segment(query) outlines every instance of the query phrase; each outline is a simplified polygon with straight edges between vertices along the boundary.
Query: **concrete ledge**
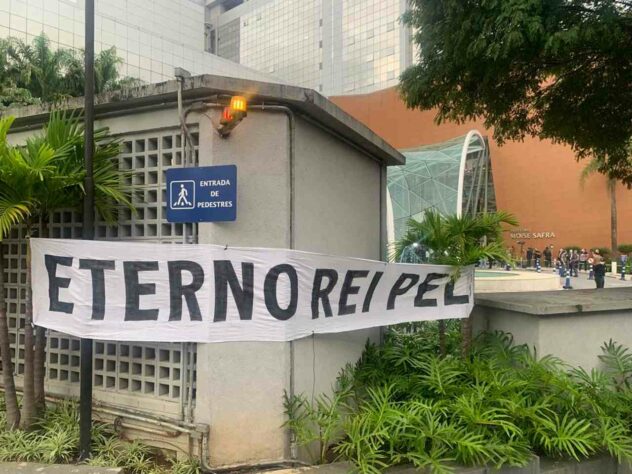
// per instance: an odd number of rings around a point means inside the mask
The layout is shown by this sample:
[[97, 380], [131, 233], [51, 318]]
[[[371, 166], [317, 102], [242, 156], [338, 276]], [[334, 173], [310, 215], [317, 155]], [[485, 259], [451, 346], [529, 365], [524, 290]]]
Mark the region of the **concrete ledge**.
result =
[[[532, 462], [524, 467], [506, 467], [499, 470], [488, 467], [454, 467], [454, 474], [540, 474], [540, 468], [539, 459], [535, 456]], [[352, 463], [345, 462], [325, 465], [296, 468], [273, 471], [267, 471], [268, 474], [348, 474], [354, 471]], [[413, 474], [426, 473], [428, 470], [420, 470], [411, 466], [398, 466], [396, 467], [387, 469], [384, 473], [391, 474]]]
[[[405, 157], [398, 151], [365, 125], [351, 116], [328, 99], [311, 89], [275, 83], [206, 74], [183, 79], [183, 96], [185, 101], [207, 101], [216, 95], [247, 95], [251, 103], [279, 104], [287, 106], [306, 115], [332, 131], [343, 135], [361, 149], [374, 156], [387, 165], [405, 165]], [[178, 85], [176, 80], [169, 81], [101, 93], [95, 96], [95, 111], [97, 119], [108, 113], [129, 113], [138, 107], [149, 106], [163, 106], [167, 103], [175, 103]], [[85, 100], [81, 97], [74, 97], [55, 104], [48, 103], [5, 109], [0, 116], [16, 116], [15, 127], [32, 126], [41, 126], [48, 118], [49, 113], [54, 107], [66, 110], [82, 110]]]
[[606, 457], [601, 457], [580, 462], [572, 461], [563, 461], [541, 460], [541, 473], [545, 474], [617, 474], [619, 471], [617, 463], [614, 458]]
[[477, 306], [506, 310], [540, 316], [594, 312], [632, 310], [632, 288], [610, 288], [597, 291], [593, 290], [577, 290], [566, 292], [553, 291], [522, 293], [495, 293], [476, 295], [475, 302]]
[[[534, 457], [533, 461], [524, 467], [505, 467], [498, 470], [490, 467], [456, 467], [453, 474], [630, 474], [632, 470], [629, 466], [619, 465], [614, 458], [603, 456], [579, 462], [573, 461], [555, 461]], [[353, 471], [352, 465], [348, 463], [336, 463], [327, 465], [272, 471], [268, 471], [269, 474], [306, 474], [310, 473], [321, 474], [347, 474]], [[386, 470], [387, 474], [416, 474], [428, 472], [408, 466], [402, 466]]]
[[51, 465], [32, 463], [0, 463], [0, 474], [12, 474], [16, 473], [29, 474], [112, 474], [123, 474], [123, 468], [110, 468], [76, 465]]

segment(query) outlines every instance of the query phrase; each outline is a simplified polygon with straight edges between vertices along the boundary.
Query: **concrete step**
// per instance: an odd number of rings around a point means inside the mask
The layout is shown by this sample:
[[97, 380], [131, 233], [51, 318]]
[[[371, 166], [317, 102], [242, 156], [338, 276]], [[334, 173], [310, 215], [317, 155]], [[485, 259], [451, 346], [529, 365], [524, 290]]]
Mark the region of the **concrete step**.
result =
[[[533, 461], [523, 467], [504, 467], [498, 470], [490, 467], [455, 467], [454, 474], [632, 474], [630, 467], [617, 464], [616, 460], [607, 456], [597, 457], [579, 462], [571, 461], [557, 461], [541, 459], [534, 456]], [[265, 474], [347, 474], [352, 471], [352, 466], [347, 463], [335, 463], [327, 465], [270, 471]], [[426, 470], [419, 470], [409, 466], [402, 466], [385, 470], [386, 474], [427, 474]]]
[[0, 463], [0, 474], [13, 474], [17, 473], [22, 474], [123, 474], [123, 468], [109, 468], [78, 465], [50, 465], [34, 463], [25, 463]]

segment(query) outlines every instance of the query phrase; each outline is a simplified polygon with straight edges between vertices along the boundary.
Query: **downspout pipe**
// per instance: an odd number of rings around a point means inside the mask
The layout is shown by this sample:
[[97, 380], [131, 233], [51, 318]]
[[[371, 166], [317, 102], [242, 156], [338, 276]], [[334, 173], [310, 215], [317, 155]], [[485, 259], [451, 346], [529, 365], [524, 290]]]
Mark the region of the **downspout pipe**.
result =
[[[264, 111], [273, 111], [286, 114], [288, 121], [288, 181], [289, 201], [288, 224], [288, 239], [287, 244], [289, 249], [295, 249], [295, 169], [296, 117], [293, 111], [289, 107], [277, 105], [271, 105], [267, 106], [262, 104], [260, 105], [255, 105], [249, 108]], [[289, 341], [290, 360], [289, 387], [289, 394], [292, 399], [295, 395], [295, 348], [294, 341]], [[298, 456], [298, 448], [295, 435], [289, 431], [290, 458], [294, 463]]]
[[[288, 178], [288, 191], [289, 209], [287, 217], [288, 234], [287, 239], [287, 246], [291, 249], [295, 249], [295, 169], [296, 115], [289, 107], [277, 105], [254, 104], [247, 107], [251, 110], [269, 111], [273, 112], [284, 113], [288, 119], [288, 166], [287, 170]], [[297, 460], [297, 443], [294, 435], [290, 435], [289, 443], [290, 447], [290, 461], [285, 459], [256, 464], [249, 464], [237, 466], [231, 466], [230, 469], [258, 468], [291, 464], [303, 464]], [[208, 446], [210, 434], [205, 434], [200, 439], [200, 457], [201, 467], [204, 472], [222, 472], [222, 470], [215, 470], [209, 465], [210, 459]], [[290, 359], [289, 392], [291, 397], [295, 395], [295, 366], [294, 343], [290, 340]], [[193, 104], [187, 108], [182, 117], [185, 122], [189, 113], [208, 108], [222, 108], [226, 106], [219, 103], [210, 103], [201, 102]]]

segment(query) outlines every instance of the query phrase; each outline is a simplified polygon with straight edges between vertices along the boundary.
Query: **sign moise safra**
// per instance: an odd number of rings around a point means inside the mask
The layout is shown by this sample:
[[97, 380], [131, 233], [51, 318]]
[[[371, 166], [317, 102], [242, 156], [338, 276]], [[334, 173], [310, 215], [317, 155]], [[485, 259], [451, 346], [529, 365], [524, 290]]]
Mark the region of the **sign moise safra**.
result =
[[556, 238], [555, 233], [551, 231], [547, 232], [541, 231], [543, 232], [531, 232], [525, 228], [521, 230], [515, 231], [510, 232], [510, 238], [515, 240], [530, 239], [549, 239]]

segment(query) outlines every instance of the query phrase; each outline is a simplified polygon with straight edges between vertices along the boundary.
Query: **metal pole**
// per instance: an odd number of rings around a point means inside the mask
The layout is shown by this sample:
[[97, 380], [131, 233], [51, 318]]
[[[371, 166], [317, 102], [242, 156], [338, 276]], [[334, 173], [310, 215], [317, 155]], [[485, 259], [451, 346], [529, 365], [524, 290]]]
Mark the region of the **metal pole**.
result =
[[[83, 239], [94, 240], [94, 185], [93, 174], [94, 128], [94, 0], [85, 0], [85, 80], [84, 131], [85, 190], [83, 216]], [[80, 348], [81, 357], [80, 362], [80, 436], [79, 457], [81, 461], [90, 458], [92, 418], [92, 401], [93, 343], [92, 339], [82, 338]]]

